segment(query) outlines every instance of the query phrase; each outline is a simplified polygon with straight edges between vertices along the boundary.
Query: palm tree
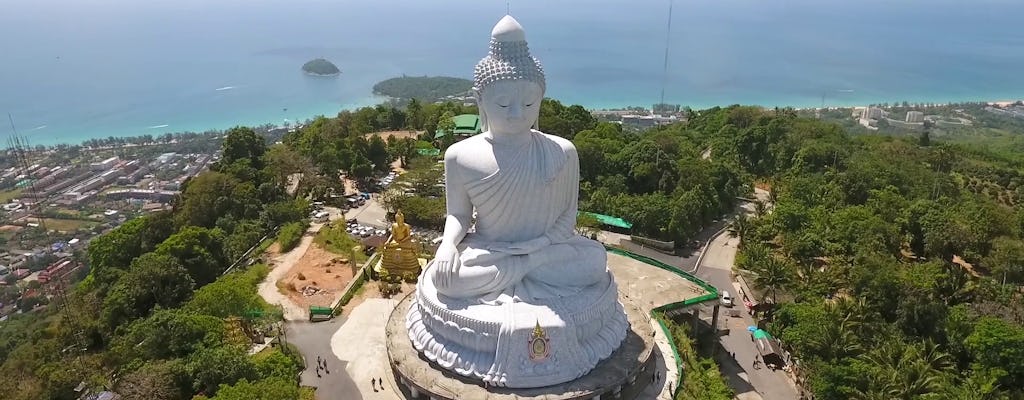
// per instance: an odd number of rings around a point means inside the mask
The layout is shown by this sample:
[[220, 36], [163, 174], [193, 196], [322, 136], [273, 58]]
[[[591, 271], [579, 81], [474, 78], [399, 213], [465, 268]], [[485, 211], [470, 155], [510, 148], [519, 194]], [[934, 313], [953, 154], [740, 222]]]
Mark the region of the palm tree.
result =
[[862, 348], [853, 330], [856, 324], [849, 321], [843, 321], [839, 323], [834, 323], [825, 325], [821, 335], [816, 336], [811, 339], [811, 344], [815, 354], [819, 356], [824, 360], [831, 361], [851, 356], [860, 353]]
[[761, 300], [763, 302], [770, 294], [772, 303], [777, 303], [777, 296], [778, 292], [787, 288], [793, 283], [793, 272], [789, 264], [773, 256], [769, 256], [764, 262], [759, 265], [754, 266], [756, 275], [753, 283], [765, 291], [764, 295]]
[[861, 358], [873, 366], [878, 373], [873, 378], [867, 393], [884, 393], [892, 399], [916, 399], [922, 396], [931, 395], [943, 389], [943, 384], [950, 376], [946, 373], [952, 369], [952, 360], [949, 355], [939, 350], [934, 344], [926, 343], [909, 345], [896, 340], [888, 342]]
[[728, 228], [728, 235], [732, 238], [738, 238], [739, 240], [738, 248], [743, 248], [743, 240], [748, 237], [752, 230], [752, 225], [749, 219], [746, 215], [741, 213], [736, 216], [729, 224]]
[[756, 200], [754, 203], [754, 215], [756, 218], [760, 218], [766, 215], [768, 209], [767, 202], [760, 200]]

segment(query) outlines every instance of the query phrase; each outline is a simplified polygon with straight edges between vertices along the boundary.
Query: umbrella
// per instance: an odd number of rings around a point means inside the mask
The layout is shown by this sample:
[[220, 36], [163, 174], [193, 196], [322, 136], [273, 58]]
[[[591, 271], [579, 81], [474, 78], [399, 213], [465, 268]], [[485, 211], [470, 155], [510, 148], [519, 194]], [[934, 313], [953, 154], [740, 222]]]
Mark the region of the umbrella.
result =
[[753, 332], [753, 337], [756, 339], [769, 339], [772, 337], [766, 331], [759, 329], [758, 329]]
[[750, 332], [754, 332], [759, 329], [755, 326], [748, 326], [747, 329]]

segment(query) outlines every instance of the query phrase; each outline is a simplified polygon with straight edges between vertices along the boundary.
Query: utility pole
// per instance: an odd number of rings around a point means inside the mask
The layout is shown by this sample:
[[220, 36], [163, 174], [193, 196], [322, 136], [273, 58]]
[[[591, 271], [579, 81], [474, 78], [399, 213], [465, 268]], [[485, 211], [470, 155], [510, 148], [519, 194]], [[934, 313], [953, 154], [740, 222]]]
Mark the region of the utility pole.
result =
[[673, 1], [669, 0], [669, 6], [667, 27], [666, 34], [666, 41], [664, 53], [663, 68], [663, 75], [659, 105], [664, 108], [665, 98], [665, 88], [667, 84], [668, 76], [669, 46], [671, 38], [671, 29], [672, 15]]
[[45, 199], [40, 199], [36, 190], [36, 180], [29, 175], [29, 162], [27, 153], [30, 149], [27, 138], [22, 137], [18, 135], [12, 116], [9, 112], [8, 117], [12, 131], [12, 135], [9, 141], [9, 151], [13, 151], [18, 166], [22, 168], [23, 173], [28, 181], [28, 190], [29, 196], [32, 200], [33, 207], [25, 207], [29, 218], [35, 212], [38, 224], [45, 234], [48, 232], [42, 215], [40, 214], [41, 206]]

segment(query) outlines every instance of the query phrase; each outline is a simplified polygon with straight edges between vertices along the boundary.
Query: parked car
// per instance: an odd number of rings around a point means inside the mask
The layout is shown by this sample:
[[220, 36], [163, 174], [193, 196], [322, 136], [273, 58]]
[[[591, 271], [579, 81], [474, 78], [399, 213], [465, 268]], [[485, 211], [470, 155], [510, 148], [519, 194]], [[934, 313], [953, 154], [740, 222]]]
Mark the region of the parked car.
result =
[[731, 295], [728, 291], [722, 291], [721, 294], [721, 304], [727, 307], [732, 307], [733, 305], [733, 299]]

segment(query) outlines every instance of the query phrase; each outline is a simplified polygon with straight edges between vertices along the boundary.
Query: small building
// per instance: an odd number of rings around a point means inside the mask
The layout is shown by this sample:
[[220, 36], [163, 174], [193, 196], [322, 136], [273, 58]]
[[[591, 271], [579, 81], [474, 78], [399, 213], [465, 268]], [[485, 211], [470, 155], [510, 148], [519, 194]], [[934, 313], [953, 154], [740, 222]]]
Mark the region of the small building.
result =
[[910, 123], [924, 123], [924, 113], [919, 111], [908, 111], [906, 117], [905, 122]]
[[438, 129], [435, 133], [434, 137], [435, 141], [440, 140], [446, 136], [450, 135], [454, 135], [457, 140], [461, 139], [481, 133], [482, 129], [479, 115], [473, 114], [463, 114], [453, 117], [455, 127], [451, 133], [444, 130]]
[[876, 119], [874, 120], [880, 119], [884, 116], [884, 112], [881, 108], [873, 107], [865, 107], [860, 118], [865, 119]]
[[95, 171], [99, 171], [106, 170], [113, 168], [117, 163], [120, 157], [114, 156], [102, 161], [90, 164], [91, 169]]

